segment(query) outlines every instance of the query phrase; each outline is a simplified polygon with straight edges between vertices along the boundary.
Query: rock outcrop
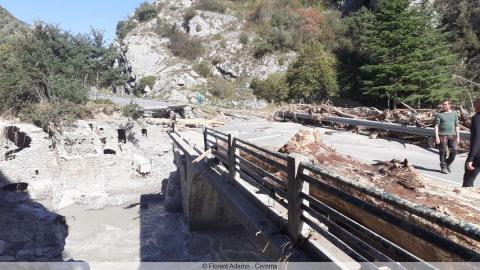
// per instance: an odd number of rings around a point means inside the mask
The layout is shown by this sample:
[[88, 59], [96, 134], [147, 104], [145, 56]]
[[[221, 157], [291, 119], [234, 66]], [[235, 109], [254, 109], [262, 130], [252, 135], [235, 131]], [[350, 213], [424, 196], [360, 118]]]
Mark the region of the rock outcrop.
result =
[[[225, 80], [234, 85], [236, 95], [235, 99], [245, 99], [251, 79], [257, 78], [266, 79], [270, 73], [286, 71], [289, 63], [294, 59], [296, 53], [292, 52], [265, 55], [260, 59], [253, 58], [254, 41], [260, 37], [246, 27], [246, 21], [231, 15], [218, 13], [195, 9], [196, 1], [182, 0], [159, 0], [155, 4], [160, 10], [157, 17], [147, 22], [139, 23], [137, 27], [128, 33], [118, 46], [121, 50], [123, 57], [118, 63], [125, 65], [125, 69], [131, 72], [131, 81], [138, 81], [147, 76], [154, 76], [156, 80], [154, 85], [148, 95], [181, 102], [191, 102], [196, 103], [199, 90], [209, 103], [209, 82]], [[188, 58], [175, 55], [171, 49], [171, 39], [164, 29], [173, 29], [184, 34], [196, 43], [201, 44], [202, 53], [196, 57]], [[126, 90], [130, 90], [139, 85], [131, 82]], [[194, 13], [188, 19], [185, 15], [187, 12]], [[202, 65], [203, 72], [199, 72], [198, 65]], [[251, 101], [254, 96], [249, 95]], [[129, 20], [135, 20], [132, 16]]]

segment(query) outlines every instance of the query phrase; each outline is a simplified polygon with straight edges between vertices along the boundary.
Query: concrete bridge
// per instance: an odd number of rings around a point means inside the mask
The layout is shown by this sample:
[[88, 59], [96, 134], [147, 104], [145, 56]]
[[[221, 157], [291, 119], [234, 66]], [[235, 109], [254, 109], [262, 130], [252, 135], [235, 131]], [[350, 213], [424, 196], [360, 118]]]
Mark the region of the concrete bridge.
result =
[[[407, 211], [417, 218], [444, 228], [475, 241], [480, 241], [480, 230], [469, 224], [461, 223], [446, 215], [439, 214], [427, 208], [355, 183], [338, 175], [333, 175], [307, 162], [302, 162], [300, 158], [269, 151], [248, 142], [237, 139], [231, 135], [205, 128], [204, 135], [204, 149], [194, 147], [176, 131], [170, 133], [174, 146], [175, 162], [180, 172], [179, 184], [182, 192], [182, 207], [186, 220], [191, 230], [222, 228], [242, 226], [250, 233], [260, 249], [276, 261], [307, 261], [336, 262], [335, 267], [346, 268], [341, 262], [360, 263], [363, 267], [375, 269], [381, 266], [377, 262], [392, 264], [402, 269], [406, 266], [395, 262], [415, 262], [428, 269], [437, 268], [425, 261], [480, 261], [480, 254], [415, 224], [344, 192], [328, 185], [329, 181], [345, 183], [353, 190], [363, 193], [367, 196]], [[345, 216], [345, 209], [354, 211], [370, 221], [360, 223], [357, 216]], [[322, 200], [312, 195], [312, 190], [317, 190], [317, 195], [328, 199]], [[341, 205], [340, 209], [335, 209], [327, 201]], [[274, 173], [267, 167], [274, 167], [278, 173]], [[318, 175], [327, 181], [318, 181]]]

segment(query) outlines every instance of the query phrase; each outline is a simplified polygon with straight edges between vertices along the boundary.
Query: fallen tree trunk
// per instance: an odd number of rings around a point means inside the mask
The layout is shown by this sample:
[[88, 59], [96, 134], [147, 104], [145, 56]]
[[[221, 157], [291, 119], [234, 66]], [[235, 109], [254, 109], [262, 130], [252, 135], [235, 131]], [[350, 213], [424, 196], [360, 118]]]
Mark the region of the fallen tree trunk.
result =
[[[435, 109], [414, 109], [406, 104], [402, 103], [408, 109], [383, 110], [383, 111], [373, 107], [367, 107], [345, 108], [333, 106], [327, 103], [316, 105], [303, 104], [297, 105], [290, 105], [282, 109], [281, 111], [292, 113], [306, 113], [319, 118], [331, 116], [336, 116], [340, 117], [353, 118], [382, 121], [403, 124], [415, 125], [425, 127], [432, 127], [437, 110]], [[459, 116], [459, 121], [462, 129], [468, 129], [470, 126], [470, 119], [473, 113], [468, 112], [461, 106], [459, 106], [457, 111]]]
[[144, 121], [149, 124], [156, 125], [164, 125], [171, 126], [173, 122], [174, 123], [178, 125], [183, 125], [191, 127], [200, 127], [205, 125], [214, 126], [223, 125], [224, 123], [220, 121], [204, 119], [203, 118], [187, 119], [183, 119], [173, 120], [165, 118], [148, 118]]

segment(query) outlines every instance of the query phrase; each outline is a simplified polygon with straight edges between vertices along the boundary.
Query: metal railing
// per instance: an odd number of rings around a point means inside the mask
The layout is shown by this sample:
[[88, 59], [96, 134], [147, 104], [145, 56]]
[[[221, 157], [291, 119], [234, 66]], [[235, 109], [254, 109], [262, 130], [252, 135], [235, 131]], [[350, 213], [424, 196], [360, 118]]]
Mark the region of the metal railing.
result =
[[[434, 137], [434, 128], [412, 126], [393, 123], [350, 118], [338, 117], [321, 117], [321, 118], [305, 113], [286, 112], [280, 111], [275, 113], [275, 116], [287, 120], [292, 120], [309, 121], [318, 124], [322, 122], [338, 123], [359, 126], [384, 130], [427, 137]], [[460, 131], [460, 136], [462, 140], [470, 140], [470, 133], [465, 131]]]
[[[314, 230], [358, 262], [380, 261], [385, 262], [401, 261], [416, 262], [421, 262], [422, 259], [349, 217], [340, 211], [328, 205], [310, 194], [305, 185], [321, 190], [341, 201], [358, 207], [379, 219], [392, 224], [421, 239], [439, 248], [454, 254], [465, 261], [480, 261], [480, 254], [455, 242], [407, 220], [402, 219], [383, 208], [344, 192], [350, 189], [388, 205], [395, 209], [408, 212], [408, 214], [448, 229], [474, 241], [480, 241], [480, 228], [428, 208], [376, 189], [363, 186], [354, 181], [325, 170], [311, 163], [297, 162], [294, 157], [265, 149], [254, 144], [206, 127], [204, 131], [205, 149], [211, 148], [213, 155], [221, 161], [228, 170], [230, 182], [234, 184], [238, 176], [260, 189], [288, 210], [287, 231], [293, 241], [300, 244], [304, 241], [302, 234], [303, 223], [307, 224]], [[326, 225], [328, 229], [322, 228], [319, 223]], [[338, 186], [347, 187], [343, 190]]]

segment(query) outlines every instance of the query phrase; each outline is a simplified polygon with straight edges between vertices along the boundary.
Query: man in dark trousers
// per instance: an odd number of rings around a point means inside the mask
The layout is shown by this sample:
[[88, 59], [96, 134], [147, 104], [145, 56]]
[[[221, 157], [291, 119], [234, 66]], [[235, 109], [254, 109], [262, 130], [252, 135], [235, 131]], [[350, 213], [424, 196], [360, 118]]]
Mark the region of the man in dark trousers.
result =
[[[446, 174], [451, 172], [450, 166], [455, 159], [460, 139], [458, 115], [456, 111], [451, 111], [451, 104], [449, 100], [444, 100], [441, 105], [443, 109], [439, 112], [438, 112], [435, 118], [434, 128], [435, 134], [435, 141], [438, 146], [440, 159], [440, 166], [442, 173]], [[449, 153], [447, 157], [447, 152]]]
[[474, 103], [474, 107], [476, 114], [472, 117], [470, 129], [470, 150], [466, 162], [465, 167], [465, 171], [463, 179], [463, 187], [472, 187], [476, 177], [480, 172], [480, 98], [477, 98]]

